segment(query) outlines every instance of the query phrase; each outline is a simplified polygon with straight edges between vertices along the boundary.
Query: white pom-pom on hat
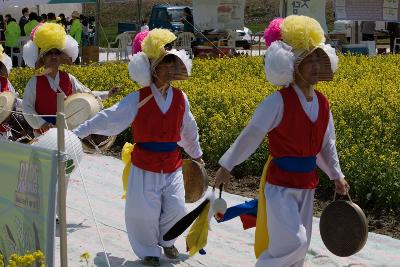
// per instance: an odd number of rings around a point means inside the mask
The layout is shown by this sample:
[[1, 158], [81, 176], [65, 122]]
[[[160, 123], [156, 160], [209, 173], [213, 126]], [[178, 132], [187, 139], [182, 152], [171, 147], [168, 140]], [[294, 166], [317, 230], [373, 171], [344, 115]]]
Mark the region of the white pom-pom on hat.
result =
[[139, 84], [140, 86], [145, 87], [150, 86], [151, 82], [151, 73], [150, 62], [147, 56], [144, 52], [140, 52], [133, 55], [128, 66], [129, 74], [131, 79]]
[[12, 61], [10, 57], [8, 55], [4, 53], [2, 56], [1, 61], [3, 63], [7, 70], [7, 72], [9, 75], [12, 68]]
[[66, 35], [65, 44], [65, 48], [61, 51], [63, 52], [72, 59], [72, 62], [74, 62], [77, 58], [79, 54], [79, 45], [75, 39], [71, 36], [70, 35]]
[[322, 48], [328, 56], [330, 60], [332, 72], [335, 73], [338, 67], [338, 65], [339, 59], [336, 53], [336, 50], [329, 44], [324, 44], [320, 46], [322, 47]]
[[188, 76], [192, 75], [191, 74], [192, 66], [192, 58], [191, 60], [189, 56], [186, 51], [186, 50], [183, 49], [179, 50], [173, 49], [169, 51], [168, 52], [168, 53], [176, 55], [184, 64], [186, 68]]
[[32, 68], [34, 68], [38, 59], [39, 55], [39, 49], [34, 42], [30, 40], [24, 45], [23, 50], [23, 58], [26, 65]]
[[264, 63], [265, 70], [266, 76], [268, 81], [275, 85], [280, 86], [288, 86], [293, 81], [295, 56], [293, 52], [291, 47], [281, 41], [275, 41], [270, 45], [265, 54]]

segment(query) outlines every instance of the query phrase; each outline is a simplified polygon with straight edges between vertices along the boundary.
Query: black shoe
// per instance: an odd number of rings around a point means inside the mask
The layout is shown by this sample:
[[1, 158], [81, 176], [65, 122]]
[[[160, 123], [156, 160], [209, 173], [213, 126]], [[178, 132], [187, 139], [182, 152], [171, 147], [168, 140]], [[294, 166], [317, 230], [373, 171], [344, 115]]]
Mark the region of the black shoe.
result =
[[60, 222], [58, 217], [56, 217], [56, 223], [58, 226]]
[[160, 266], [160, 264], [159, 257], [147, 256], [143, 258], [143, 264], [147, 266]]
[[175, 246], [174, 245], [170, 247], [163, 247], [165, 256], [171, 259], [177, 259], [179, 256], [179, 252]]

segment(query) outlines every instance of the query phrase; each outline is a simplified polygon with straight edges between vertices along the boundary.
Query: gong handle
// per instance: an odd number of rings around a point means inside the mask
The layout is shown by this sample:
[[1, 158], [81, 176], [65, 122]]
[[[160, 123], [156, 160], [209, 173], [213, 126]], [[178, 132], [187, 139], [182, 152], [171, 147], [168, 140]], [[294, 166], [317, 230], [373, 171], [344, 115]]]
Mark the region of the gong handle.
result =
[[[346, 190], [346, 194], [350, 202], [352, 203], [352, 200], [349, 194], [349, 192], [350, 191]], [[334, 197], [333, 201], [337, 200], [336, 199], [336, 194], [337, 194], [335, 189], [334, 193]]]

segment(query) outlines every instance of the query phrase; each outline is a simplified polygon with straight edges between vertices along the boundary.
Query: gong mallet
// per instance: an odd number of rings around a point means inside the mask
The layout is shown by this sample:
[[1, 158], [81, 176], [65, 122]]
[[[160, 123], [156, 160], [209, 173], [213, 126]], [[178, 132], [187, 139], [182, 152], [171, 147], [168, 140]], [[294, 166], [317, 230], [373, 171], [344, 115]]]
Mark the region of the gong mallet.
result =
[[[169, 241], [176, 238], [182, 234], [200, 215], [206, 206], [210, 201], [209, 199], [205, 199], [200, 205], [181, 219], [163, 236], [163, 240], [165, 241]], [[219, 199], [218, 203], [223, 201], [225, 204], [225, 210], [223, 209], [223, 202], [222, 204], [222, 210], [221, 208], [221, 204], [213, 205], [213, 209], [217, 208], [216, 211], [223, 214], [225, 212], [227, 205], [225, 201], [221, 198], [222, 190], [223, 185], [221, 183], [220, 188], [220, 192], [219, 197], [214, 203], [218, 201]], [[213, 190], [215, 190], [215, 187], [213, 187]]]
[[165, 241], [169, 241], [174, 239], [181, 235], [196, 219], [202, 212], [206, 206], [210, 201], [209, 199], [205, 199], [200, 205], [181, 219], [163, 236], [163, 240]]

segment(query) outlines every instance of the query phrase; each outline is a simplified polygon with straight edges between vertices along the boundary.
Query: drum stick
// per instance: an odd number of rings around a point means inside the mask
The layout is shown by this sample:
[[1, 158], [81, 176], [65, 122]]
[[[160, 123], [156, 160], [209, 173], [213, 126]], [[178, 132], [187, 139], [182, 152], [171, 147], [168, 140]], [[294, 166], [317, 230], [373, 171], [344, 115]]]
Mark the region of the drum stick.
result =
[[83, 110], [85, 108], [80, 108], [80, 109], [71, 114], [64, 119], [69, 119], [71, 117], [75, 115], [79, 112]]

